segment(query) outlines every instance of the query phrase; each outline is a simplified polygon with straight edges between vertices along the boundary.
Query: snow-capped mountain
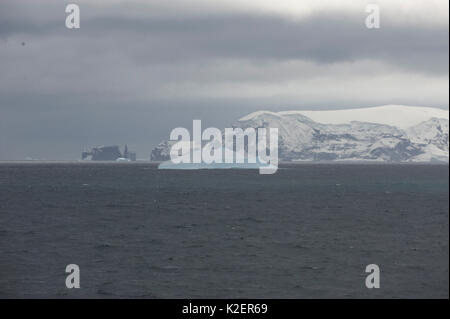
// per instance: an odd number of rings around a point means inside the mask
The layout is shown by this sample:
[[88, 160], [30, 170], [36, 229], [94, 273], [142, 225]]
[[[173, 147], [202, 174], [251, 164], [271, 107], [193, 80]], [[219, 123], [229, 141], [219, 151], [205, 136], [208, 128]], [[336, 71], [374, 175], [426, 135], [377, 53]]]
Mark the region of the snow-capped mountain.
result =
[[[268, 127], [278, 128], [279, 136], [279, 156], [281, 161], [376, 161], [399, 162], [424, 161], [449, 161], [449, 116], [448, 111], [432, 108], [390, 105], [386, 106], [348, 110], [326, 111], [288, 111], [280, 112], [260, 111], [249, 114], [237, 120], [233, 127], [249, 128]], [[167, 160], [171, 143], [165, 141], [152, 151], [152, 160]]]
[[431, 120], [425, 121], [407, 129], [406, 130], [406, 134], [411, 141], [412, 142], [420, 146], [423, 152], [414, 158], [414, 160], [421, 161], [428, 161], [434, 159], [449, 162], [449, 119], [432, 118]]

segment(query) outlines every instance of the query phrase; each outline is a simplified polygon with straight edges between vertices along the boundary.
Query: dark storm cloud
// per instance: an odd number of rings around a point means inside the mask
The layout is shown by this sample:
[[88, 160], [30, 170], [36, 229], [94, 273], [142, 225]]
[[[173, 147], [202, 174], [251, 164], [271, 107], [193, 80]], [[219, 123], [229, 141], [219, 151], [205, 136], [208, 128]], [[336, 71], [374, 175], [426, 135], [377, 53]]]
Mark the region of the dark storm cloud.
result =
[[[290, 59], [305, 59], [320, 63], [330, 63], [363, 59], [371, 59], [380, 60], [417, 71], [446, 74], [448, 70], [448, 26], [424, 27], [420, 25], [398, 25], [386, 23], [378, 30], [369, 30], [364, 26], [365, 12], [358, 14], [344, 12], [340, 14], [324, 12], [298, 21], [289, 20], [273, 15], [254, 15], [238, 13], [216, 13], [203, 16], [188, 14], [161, 16], [136, 16], [134, 10], [140, 10], [134, 7], [121, 11], [113, 8], [93, 7], [83, 7], [83, 25], [80, 31], [83, 36], [96, 38], [113, 37], [119, 45], [118, 49], [139, 64], [154, 64], [172, 62], [180, 63], [186, 60], [205, 60], [215, 58], [228, 58], [260, 60], [269, 59], [283, 60]], [[0, 21], [0, 35], [5, 39], [15, 34], [30, 35], [34, 37], [49, 37], [60, 34], [68, 34], [62, 22], [63, 5], [49, 6], [45, 14], [49, 19], [37, 16], [30, 10], [19, 14], [16, 6], [9, 6], [2, 14]], [[17, 15], [18, 19], [7, 10], [12, 7], [11, 12]]]
[[[332, 11], [325, 7], [297, 19], [277, 12], [240, 8], [245, 2], [231, 1], [232, 8], [221, 6], [226, 1], [210, 1], [207, 8], [202, 1], [81, 1], [81, 30], [65, 29], [65, 3], [61, 1], [0, 1], [0, 159], [22, 159], [26, 156], [46, 158], [76, 158], [81, 147], [99, 144], [127, 143], [146, 159], [152, 146], [163, 139], [174, 126], [188, 126], [192, 118], [200, 118], [214, 126], [223, 127], [240, 116], [258, 109], [327, 109], [391, 104], [403, 104], [448, 107], [448, 21], [436, 23], [425, 14], [426, 20], [411, 21], [408, 15], [402, 20], [382, 17], [382, 29], [369, 31], [364, 24], [366, 14], [363, 9]], [[257, 6], [263, 2], [247, 0]]]

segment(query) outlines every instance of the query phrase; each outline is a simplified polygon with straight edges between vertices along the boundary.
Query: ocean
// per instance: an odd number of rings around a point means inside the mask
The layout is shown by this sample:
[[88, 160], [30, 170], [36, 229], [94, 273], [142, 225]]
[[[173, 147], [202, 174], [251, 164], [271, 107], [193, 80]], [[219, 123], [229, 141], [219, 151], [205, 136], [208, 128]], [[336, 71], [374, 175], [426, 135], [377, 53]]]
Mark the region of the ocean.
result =
[[[148, 163], [0, 163], [0, 298], [449, 298], [449, 165], [391, 164], [283, 164], [275, 175], [261, 175], [255, 170], [158, 170], [156, 165]], [[366, 268], [371, 263], [380, 267], [380, 288], [368, 289], [365, 284]], [[67, 264], [77, 264], [80, 269], [80, 289], [66, 289]]]

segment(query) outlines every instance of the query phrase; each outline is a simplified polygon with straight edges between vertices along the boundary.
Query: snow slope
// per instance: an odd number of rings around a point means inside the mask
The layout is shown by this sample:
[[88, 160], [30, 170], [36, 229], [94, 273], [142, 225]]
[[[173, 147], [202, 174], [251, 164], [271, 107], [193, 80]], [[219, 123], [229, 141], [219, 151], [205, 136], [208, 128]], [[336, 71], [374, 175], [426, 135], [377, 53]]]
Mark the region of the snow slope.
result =
[[[449, 119], [449, 111], [435, 108], [398, 105], [386, 105], [381, 106], [365, 108], [321, 111], [288, 111], [276, 113], [280, 115], [300, 114], [306, 116], [316, 122], [327, 124], [345, 124], [354, 121], [375, 123], [388, 125], [403, 129], [416, 125], [431, 118], [438, 118]], [[248, 115], [252, 116], [253, 113]]]

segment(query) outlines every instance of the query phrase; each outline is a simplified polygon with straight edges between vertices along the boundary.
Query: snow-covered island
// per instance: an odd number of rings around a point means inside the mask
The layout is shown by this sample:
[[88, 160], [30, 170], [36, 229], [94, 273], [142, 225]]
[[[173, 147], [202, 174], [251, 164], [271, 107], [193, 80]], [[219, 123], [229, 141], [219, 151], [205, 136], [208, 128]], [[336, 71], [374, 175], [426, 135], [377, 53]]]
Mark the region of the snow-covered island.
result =
[[[284, 111], [280, 112], [260, 111], [249, 114], [236, 121], [232, 126], [244, 128], [277, 127], [279, 135], [279, 155], [280, 161], [369, 161], [392, 162], [449, 162], [449, 114], [448, 110], [426, 107], [421, 107], [398, 105], [385, 105], [387, 106], [327, 111]], [[164, 161], [169, 159], [169, 151], [173, 142], [165, 141], [152, 150], [151, 161]]]

